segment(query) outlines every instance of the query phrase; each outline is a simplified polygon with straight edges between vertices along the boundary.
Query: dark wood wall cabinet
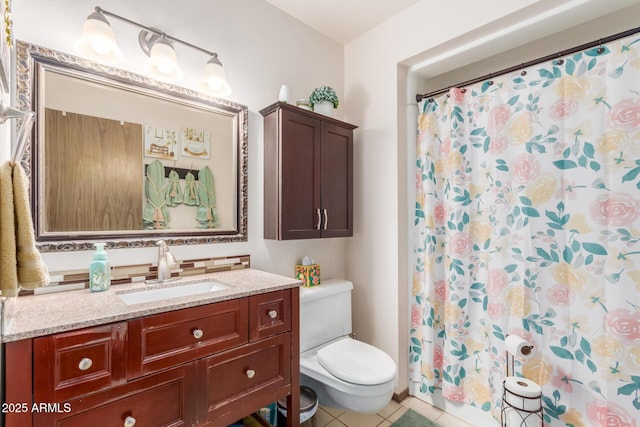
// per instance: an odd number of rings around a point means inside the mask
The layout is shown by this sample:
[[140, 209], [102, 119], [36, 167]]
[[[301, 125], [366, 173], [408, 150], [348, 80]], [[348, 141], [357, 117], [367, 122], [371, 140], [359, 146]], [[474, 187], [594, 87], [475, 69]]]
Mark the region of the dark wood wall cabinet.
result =
[[353, 236], [353, 132], [356, 126], [284, 103], [277, 102], [260, 111], [264, 118], [264, 238], [280, 240]]
[[3, 410], [7, 427], [91, 426], [112, 427], [204, 426], [224, 427], [280, 399], [287, 398], [287, 408], [294, 408], [287, 420], [287, 427], [299, 427], [299, 381], [298, 288], [291, 288], [88, 328], [6, 343], [6, 406]]

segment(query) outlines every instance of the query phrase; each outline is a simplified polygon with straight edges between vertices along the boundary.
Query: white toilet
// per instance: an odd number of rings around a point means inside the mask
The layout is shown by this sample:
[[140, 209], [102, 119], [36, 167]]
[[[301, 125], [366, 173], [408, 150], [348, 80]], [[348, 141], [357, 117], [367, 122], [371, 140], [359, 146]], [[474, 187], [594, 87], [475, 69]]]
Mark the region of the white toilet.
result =
[[378, 348], [351, 338], [352, 327], [351, 310], [351, 295], [353, 287], [352, 282], [341, 280], [323, 280], [320, 286], [300, 289], [300, 362], [301, 384], [312, 388], [318, 396], [319, 403], [324, 406], [341, 408], [357, 412], [372, 413], [382, 409], [390, 400], [393, 393], [396, 374], [396, 365], [391, 357]]

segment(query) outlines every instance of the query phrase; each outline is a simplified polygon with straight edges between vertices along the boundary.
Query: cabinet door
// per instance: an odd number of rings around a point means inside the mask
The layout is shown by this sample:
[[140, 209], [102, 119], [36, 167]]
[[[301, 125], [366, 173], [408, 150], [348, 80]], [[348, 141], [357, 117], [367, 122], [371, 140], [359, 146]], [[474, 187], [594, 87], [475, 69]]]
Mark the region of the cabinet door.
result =
[[263, 338], [285, 332], [290, 331], [291, 327], [291, 290], [286, 290], [278, 291], [255, 295], [250, 297], [250, 337], [251, 341], [256, 341]]
[[248, 301], [245, 297], [213, 304], [178, 310], [136, 319], [129, 320], [129, 343], [127, 379], [131, 379], [203, 357], [218, 351], [222, 351], [248, 342]]
[[196, 391], [195, 363], [190, 363], [116, 387], [112, 389], [82, 398], [72, 400], [56, 407], [43, 407], [42, 411], [33, 413], [33, 425], [40, 427], [54, 426], [59, 427], [82, 427], [95, 426], [106, 427], [139, 426], [152, 426], [191, 427], [196, 424], [196, 406], [194, 398]]
[[291, 347], [290, 334], [282, 334], [197, 361], [197, 375], [199, 379], [198, 385], [204, 385], [204, 390], [198, 390], [197, 400], [198, 425], [216, 427], [225, 426], [269, 404], [287, 396], [291, 391]]
[[353, 141], [353, 131], [345, 128], [328, 123], [322, 123], [321, 176], [322, 237], [341, 237], [352, 236], [353, 232]]
[[127, 323], [121, 322], [115, 324], [93, 327], [36, 338], [34, 342], [34, 402], [60, 402], [108, 388], [126, 381], [126, 345]]
[[316, 238], [322, 236], [318, 226], [320, 219], [320, 181], [321, 125], [320, 121], [291, 111], [282, 110], [281, 120], [280, 163], [280, 193], [281, 197], [279, 206], [281, 221], [279, 239], [289, 239]]

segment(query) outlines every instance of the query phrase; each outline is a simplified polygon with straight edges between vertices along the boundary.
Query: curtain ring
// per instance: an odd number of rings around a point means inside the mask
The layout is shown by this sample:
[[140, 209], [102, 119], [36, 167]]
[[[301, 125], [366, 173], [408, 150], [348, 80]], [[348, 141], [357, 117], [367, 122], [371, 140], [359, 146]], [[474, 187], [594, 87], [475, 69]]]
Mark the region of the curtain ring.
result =
[[599, 54], [603, 54], [606, 50], [602, 45], [602, 39], [600, 39], [599, 42], [599, 46], [596, 51]]
[[527, 75], [527, 71], [523, 68], [525, 68], [525, 64], [523, 63], [522, 62], [521, 67], [522, 69], [520, 73], [521, 76], [525, 76]]

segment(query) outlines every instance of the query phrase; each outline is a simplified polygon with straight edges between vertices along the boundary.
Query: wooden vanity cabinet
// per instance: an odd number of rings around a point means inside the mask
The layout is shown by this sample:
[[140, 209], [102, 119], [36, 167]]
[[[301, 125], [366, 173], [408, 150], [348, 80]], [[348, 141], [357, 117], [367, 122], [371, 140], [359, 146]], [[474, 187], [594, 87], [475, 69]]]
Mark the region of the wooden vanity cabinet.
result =
[[129, 342], [136, 345], [129, 345], [128, 366], [128, 380], [132, 379], [204, 357], [221, 350], [225, 350], [248, 342], [249, 298], [242, 298], [223, 302], [129, 320]]
[[294, 409], [287, 421], [287, 427], [299, 427], [299, 366], [299, 288], [292, 288], [162, 313], [110, 324], [6, 343], [6, 390], [6, 402], [23, 405], [20, 410], [4, 414], [6, 427], [91, 426], [201, 426], [224, 427], [279, 399], [287, 398], [288, 407]]
[[264, 238], [279, 240], [353, 236], [353, 131], [356, 126], [284, 103], [276, 103], [260, 111], [264, 118]]
[[33, 426], [80, 427], [96, 426], [105, 427], [163, 426], [190, 427], [197, 424], [194, 396], [197, 396], [197, 380], [194, 363], [190, 363], [130, 382], [96, 394], [91, 394], [64, 402], [53, 411], [49, 410], [33, 413]]
[[281, 334], [233, 350], [205, 358], [197, 362], [197, 376], [206, 382], [206, 388], [199, 393], [198, 406], [199, 424], [213, 427], [229, 425], [238, 419], [238, 414], [248, 414], [263, 406], [278, 400], [278, 396], [287, 395], [291, 387], [290, 334]]
[[291, 330], [291, 292], [287, 291], [276, 291], [255, 296], [250, 299], [250, 341], [256, 341], [266, 337], [287, 332]]
[[36, 338], [34, 342], [34, 401], [39, 402], [62, 402], [80, 396], [110, 388], [126, 381], [126, 349], [127, 322], [121, 322], [113, 324], [105, 325]]

